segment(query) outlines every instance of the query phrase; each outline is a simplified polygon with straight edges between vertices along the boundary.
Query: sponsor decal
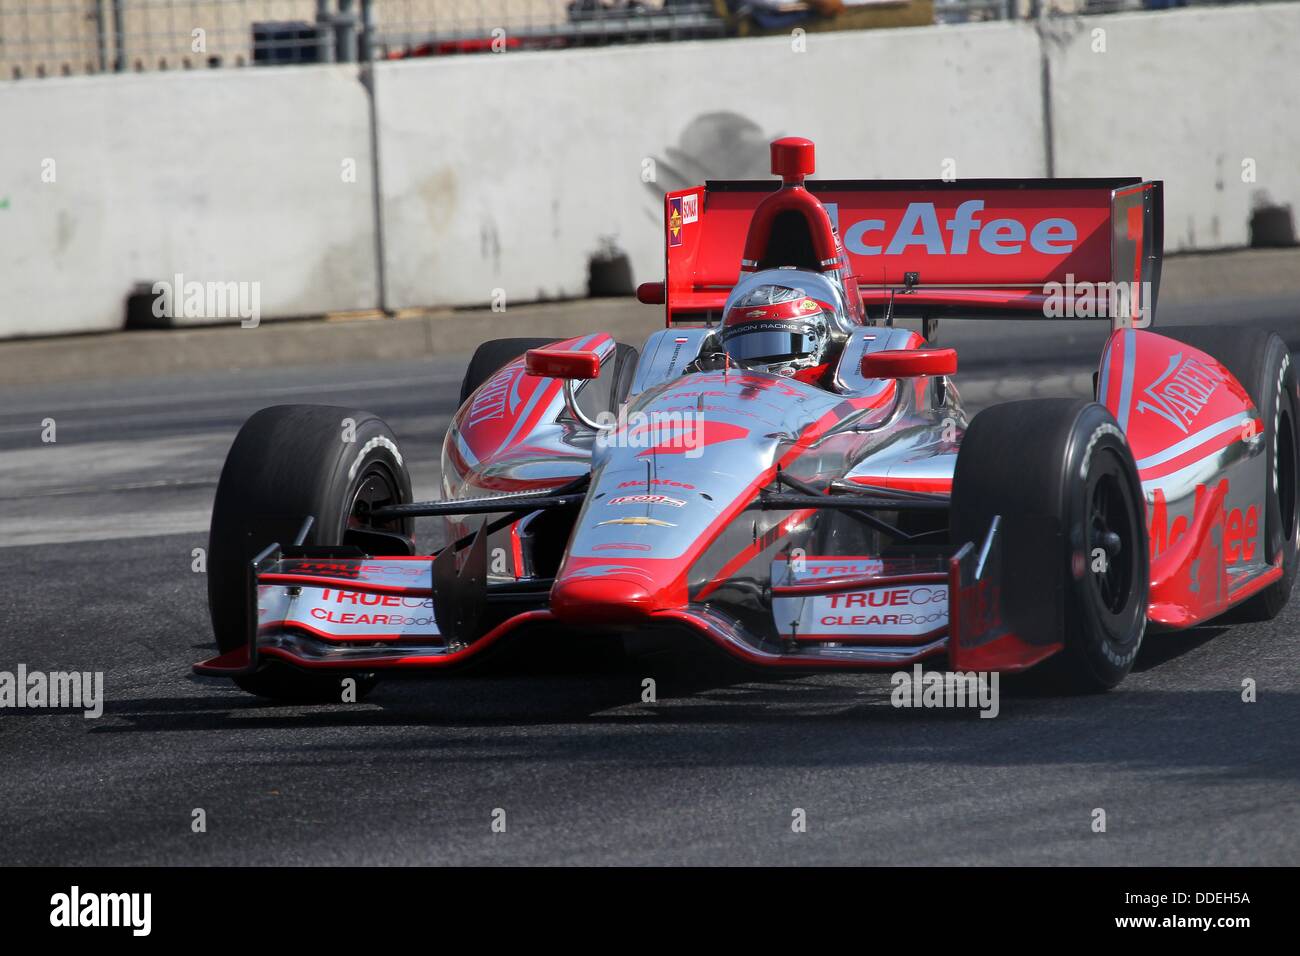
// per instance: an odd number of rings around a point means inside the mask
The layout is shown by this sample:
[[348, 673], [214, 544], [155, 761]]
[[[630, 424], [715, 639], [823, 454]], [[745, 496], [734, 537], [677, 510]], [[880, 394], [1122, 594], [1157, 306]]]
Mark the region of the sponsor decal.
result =
[[1195, 358], [1179, 353], [1171, 357], [1166, 371], [1143, 390], [1146, 400], [1139, 400], [1135, 407], [1139, 413], [1152, 412], [1168, 421], [1185, 434], [1193, 420], [1209, 402], [1225, 378], [1219, 370]]
[[265, 624], [281, 621], [304, 626], [323, 632], [333, 639], [375, 639], [379, 637], [399, 638], [415, 636], [427, 637], [439, 635], [431, 597], [405, 594], [377, 594], [343, 589], [288, 586], [262, 586], [259, 590], [259, 616]]
[[822, 633], [845, 633], [880, 634], [917, 634], [941, 628], [947, 623], [948, 587], [941, 585], [920, 585], [836, 594], [810, 599], [819, 606], [817, 624]]
[[658, 478], [651, 478], [649, 479], [637, 479], [620, 482], [617, 487], [621, 489], [632, 487], [642, 487], [647, 485], [671, 487], [687, 490], [695, 490], [695, 485], [670, 479]]
[[821, 617], [818, 622], [824, 633], [846, 633], [835, 629], [849, 628], [854, 633], [860, 632], [864, 634], [911, 632], [921, 625], [929, 625], [931, 629], [939, 628], [947, 622], [947, 612], [936, 612], [931, 614], [918, 615], [908, 613], [890, 614], [829, 615]]
[[918, 585], [914, 586], [859, 592], [847, 592], [828, 596], [830, 600], [832, 608], [872, 608], [918, 606], [940, 603], [946, 604], [948, 595], [946, 586]]
[[669, 246], [678, 246], [682, 244], [683, 221], [682, 214], [682, 197], [670, 199], [669, 208], [668, 225], [669, 235], [668, 242]]
[[[887, 636], [916, 637], [942, 630], [948, 623], [948, 587], [943, 584], [919, 584], [875, 588], [824, 595], [775, 598], [772, 604], [779, 630], [800, 639], [821, 640], [849, 637]], [[809, 574], [806, 570], [797, 576], [803, 579], [829, 576]]]
[[354, 625], [377, 626], [396, 628], [424, 628], [437, 626], [431, 613], [421, 617], [413, 617], [408, 615], [388, 613], [341, 612], [319, 607], [310, 609], [310, 617], [317, 621], [330, 624], [350, 626]]
[[786, 569], [788, 564], [793, 565], [799, 581], [809, 578], [828, 578], [854, 576], [881, 575], [884, 569], [884, 562], [878, 558], [867, 558], [823, 557], [806, 556], [788, 561], [784, 558], [774, 561], [773, 580], [781, 584], [789, 580], [789, 573]]
[[899, 255], [917, 249], [929, 255], [968, 255], [975, 243], [986, 255], [1019, 255], [1027, 244], [1033, 252], [1045, 255], [1062, 256], [1071, 253], [1078, 238], [1078, 227], [1069, 219], [1054, 217], [1030, 224], [1014, 218], [998, 218], [985, 221], [979, 216], [985, 205], [984, 200], [969, 200], [960, 204], [950, 218], [942, 222], [933, 202], [911, 202], [892, 231], [885, 219], [863, 219], [849, 225], [844, 234], [843, 246], [851, 253], [862, 256]]
[[625, 525], [659, 527], [676, 527], [676, 524], [652, 518], [641, 516], [633, 516], [605, 520], [598, 522], [596, 526], [600, 527], [612, 525]]
[[429, 573], [428, 568], [419, 562], [408, 562], [377, 564], [362, 564], [326, 561], [306, 560], [295, 561], [291, 560], [281, 564], [268, 573], [283, 573], [345, 578], [352, 580], [358, 580], [376, 578], [403, 578], [410, 579], [427, 577]]
[[653, 575], [643, 568], [625, 565], [592, 565], [562, 572], [565, 579], [583, 579], [595, 577], [604, 577], [612, 575], [619, 575], [642, 579], [649, 581], [653, 580]]
[[665, 505], [678, 508], [686, 506], [686, 500], [655, 494], [640, 494], [638, 495], [625, 495], [612, 498], [606, 503], [610, 505], [641, 504], [649, 505]]
[[698, 221], [698, 194], [691, 194], [686, 196], [681, 197], [680, 203], [682, 223], [687, 224]]
[[[1233, 508], [1220, 514], [1223, 528], [1222, 538], [1223, 558], [1229, 564], [1252, 560], [1257, 552], [1259, 537], [1259, 512], [1257, 506], [1251, 505], [1245, 509]], [[1153, 560], [1174, 545], [1190, 529], [1191, 516], [1177, 515], [1170, 523], [1166, 496], [1162, 489], [1156, 488], [1149, 506], [1149, 531], [1150, 555]], [[1198, 513], [1209, 490], [1205, 484], [1197, 484], [1195, 488], [1192, 514]]]
[[677, 371], [677, 364], [680, 358], [682, 352], [683, 346], [689, 342], [689, 338], [685, 336], [676, 336], [674, 340], [673, 350], [667, 364], [667, 373], [670, 375]]
[[385, 594], [339, 590], [326, 588], [322, 590], [322, 601], [340, 604], [402, 608], [419, 608], [432, 609], [432, 599], [418, 596]]
[[505, 415], [509, 396], [516, 379], [524, 373], [524, 366], [522, 362], [516, 362], [497, 373], [476, 391], [466, 416], [465, 427], [471, 427], [486, 421], [498, 420]]

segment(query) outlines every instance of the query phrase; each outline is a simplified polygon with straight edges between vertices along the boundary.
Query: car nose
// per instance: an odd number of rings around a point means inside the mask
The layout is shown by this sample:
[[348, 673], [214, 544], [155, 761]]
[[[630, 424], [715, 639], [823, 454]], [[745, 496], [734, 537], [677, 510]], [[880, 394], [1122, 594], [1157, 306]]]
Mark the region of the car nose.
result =
[[656, 609], [656, 590], [649, 575], [630, 570], [620, 572], [612, 570], [604, 573], [586, 573], [570, 576], [562, 575], [552, 588], [550, 607], [553, 614], [563, 622], [587, 626], [632, 624], [643, 620]]

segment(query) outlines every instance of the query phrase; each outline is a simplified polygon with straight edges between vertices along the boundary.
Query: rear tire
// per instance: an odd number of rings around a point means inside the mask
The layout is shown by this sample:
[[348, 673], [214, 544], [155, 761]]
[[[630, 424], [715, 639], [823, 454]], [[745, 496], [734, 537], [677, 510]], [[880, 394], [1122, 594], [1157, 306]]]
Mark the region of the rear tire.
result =
[[1203, 326], [1155, 328], [1159, 334], [1187, 344], [1215, 358], [1227, 368], [1249, 394], [1264, 423], [1267, 454], [1264, 545], [1268, 561], [1281, 552], [1283, 577], [1232, 611], [1234, 621], [1266, 621], [1275, 618], [1287, 604], [1300, 564], [1300, 530], [1297, 518], [1298, 484], [1300, 477], [1297, 454], [1300, 449], [1300, 421], [1296, 418], [1300, 403], [1295, 371], [1286, 342], [1276, 333], [1257, 329], [1233, 329]]
[[463, 407], [468, 398], [485, 382], [507, 364], [524, 355], [528, 350], [553, 344], [557, 340], [542, 338], [508, 338], [487, 341], [478, 346], [468, 365], [463, 379], [457, 408]]
[[[271, 543], [291, 544], [308, 514], [315, 519], [303, 544], [333, 546], [347, 544], [349, 534], [373, 530], [412, 537], [413, 519], [375, 524], [366, 517], [372, 507], [411, 502], [411, 483], [401, 454], [388, 426], [371, 413], [330, 406], [290, 405], [266, 408], [252, 415], [240, 430], [226, 458], [215, 497], [209, 540], [208, 573], [209, 610], [217, 646], [224, 653], [244, 645], [249, 598], [246, 579], [247, 563]], [[276, 660], [268, 660], [253, 674], [235, 679], [238, 686], [251, 693], [279, 700], [339, 702], [343, 678], [356, 679], [357, 700], [375, 686], [374, 675], [312, 673]]]
[[[617, 342], [613, 360], [602, 366], [601, 377], [596, 382], [590, 383], [579, 392], [579, 400], [584, 410], [593, 415], [602, 411], [617, 411], [617, 405], [625, 399], [630, 389], [639, 357], [637, 348]], [[462, 382], [458, 408], [462, 407], [477, 389], [507, 364], [521, 357], [529, 350], [554, 344], [555, 339], [529, 338], [510, 338], [485, 342], [478, 347], [471, 359]], [[613, 379], [606, 381], [607, 368]]]
[[1046, 686], [1071, 692], [1101, 692], [1118, 684], [1133, 667], [1145, 629], [1149, 587], [1148, 551], [1141, 486], [1128, 444], [1108, 410], [1096, 403], [1068, 398], [1014, 402], [991, 407], [975, 415], [963, 439], [954, 475], [951, 510], [951, 533], [953, 542], [982, 541], [994, 515], [1033, 515], [1057, 518], [1063, 539], [1051, 548], [1040, 542], [1041, 553], [1006, 552], [1005, 596], [1009, 603], [1039, 600], [1033, 573], [1017, 574], [1016, 568], [1048, 569], [1063, 581], [1063, 651], [1029, 672]]

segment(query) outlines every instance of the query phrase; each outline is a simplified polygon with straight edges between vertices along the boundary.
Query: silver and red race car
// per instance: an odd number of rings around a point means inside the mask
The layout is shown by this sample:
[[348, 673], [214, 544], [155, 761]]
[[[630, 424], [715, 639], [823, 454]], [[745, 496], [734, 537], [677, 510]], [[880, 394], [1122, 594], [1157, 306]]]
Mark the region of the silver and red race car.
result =
[[[401, 446], [382, 420], [358, 410], [300, 405], [265, 408], [246, 422], [229, 452], [215, 500], [209, 550], [209, 602], [220, 655], [194, 667], [268, 697], [337, 697], [340, 675], [355, 676], [362, 691], [387, 671], [440, 671], [476, 661], [501, 643], [635, 632], [702, 640], [749, 664], [775, 669], [886, 668], [930, 660], [958, 671], [1037, 672], [1072, 690], [1106, 690], [1125, 678], [1148, 628], [1183, 629], [1234, 610], [1237, 618], [1269, 619], [1287, 602], [1297, 565], [1297, 378], [1278, 335], [1228, 327], [1152, 328], [1162, 253], [1162, 184], [1134, 179], [812, 182], [813, 144], [793, 137], [772, 143], [773, 171], [782, 182], [713, 182], [665, 196], [666, 279], [639, 288], [640, 300], [665, 305], [667, 326], [634, 350], [601, 331], [560, 342], [514, 339], [483, 343], [471, 361], [442, 453], [443, 500], [414, 503]], [[1113, 324], [1096, 376], [1095, 400], [1034, 400], [991, 406], [968, 421], [955, 386], [956, 352], [927, 344], [939, 318], [1092, 316]], [[415, 517], [445, 520], [447, 545], [429, 555], [415, 547]], [[921, 333], [896, 325], [919, 319]]]

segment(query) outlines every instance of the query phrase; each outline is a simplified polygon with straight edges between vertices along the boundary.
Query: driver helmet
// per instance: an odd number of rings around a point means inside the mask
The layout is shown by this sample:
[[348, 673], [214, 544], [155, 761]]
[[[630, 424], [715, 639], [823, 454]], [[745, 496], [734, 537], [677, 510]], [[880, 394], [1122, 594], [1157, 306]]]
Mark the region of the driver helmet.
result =
[[734, 363], [746, 368], [764, 370], [789, 377], [800, 370], [820, 365], [830, 342], [830, 326], [827, 317], [832, 308], [808, 296], [803, 290], [778, 284], [766, 284], [754, 288], [735, 301], [724, 314], [720, 337], [723, 349]]

